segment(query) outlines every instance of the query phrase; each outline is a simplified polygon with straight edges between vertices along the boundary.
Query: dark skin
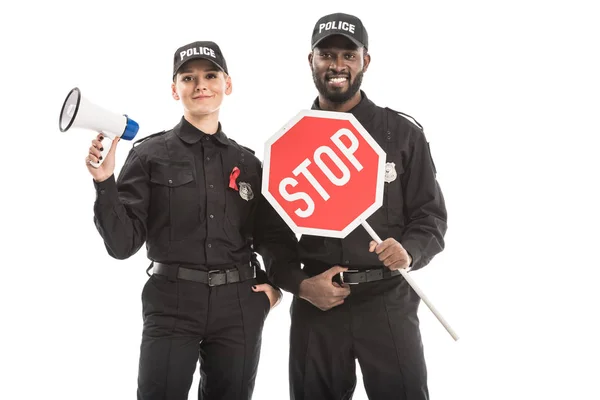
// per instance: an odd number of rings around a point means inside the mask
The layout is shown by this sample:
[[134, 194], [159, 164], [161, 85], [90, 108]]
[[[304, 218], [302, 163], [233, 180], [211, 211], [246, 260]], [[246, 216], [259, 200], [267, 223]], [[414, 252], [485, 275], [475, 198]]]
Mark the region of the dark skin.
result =
[[[351, 40], [341, 35], [334, 35], [321, 41], [315, 49], [307, 56], [313, 75], [313, 79], [319, 92], [319, 105], [321, 109], [329, 111], [348, 112], [361, 102], [360, 86], [362, 82], [363, 73], [367, 71], [371, 58], [367, 51], [364, 47], [357, 47]], [[320, 274], [302, 281], [299, 288], [299, 296], [324, 311], [343, 304], [345, 299], [350, 293], [349, 285], [340, 285], [332, 281], [332, 277], [349, 269], [344, 267], [337, 265]], [[391, 270], [408, 267], [412, 261], [411, 257], [398, 241], [392, 238], [388, 238], [379, 244], [374, 241], [369, 242], [369, 252], [376, 252], [380, 261]]]
[[[361, 96], [359, 91], [363, 73], [367, 71], [371, 58], [367, 51], [364, 47], [358, 47], [350, 40], [344, 36], [338, 35], [333, 35], [321, 41], [313, 51], [307, 56], [319, 94], [319, 105], [323, 110], [345, 112], [349, 111], [360, 102]], [[335, 83], [335, 79], [340, 80], [347, 80]]]

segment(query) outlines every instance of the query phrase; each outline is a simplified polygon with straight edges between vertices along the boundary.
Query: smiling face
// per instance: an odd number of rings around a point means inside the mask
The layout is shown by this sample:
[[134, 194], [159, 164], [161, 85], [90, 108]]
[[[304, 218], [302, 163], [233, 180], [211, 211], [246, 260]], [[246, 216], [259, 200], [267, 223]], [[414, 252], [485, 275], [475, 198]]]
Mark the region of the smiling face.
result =
[[213, 115], [218, 117], [218, 112], [225, 96], [230, 94], [232, 90], [231, 78], [210, 61], [202, 59], [197, 59], [185, 63], [179, 70], [172, 85], [172, 95], [175, 100], [181, 100], [184, 110], [184, 116], [192, 120], [202, 119], [204, 117]]
[[315, 85], [320, 95], [320, 103], [342, 104], [350, 102], [357, 103], [360, 99], [359, 91], [364, 73], [367, 69], [370, 62], [370, 56], [363, 47], [358, 48], [352, 41], [342, 35], [334, 35], [321, 41], [309, 55], [309, 60]]

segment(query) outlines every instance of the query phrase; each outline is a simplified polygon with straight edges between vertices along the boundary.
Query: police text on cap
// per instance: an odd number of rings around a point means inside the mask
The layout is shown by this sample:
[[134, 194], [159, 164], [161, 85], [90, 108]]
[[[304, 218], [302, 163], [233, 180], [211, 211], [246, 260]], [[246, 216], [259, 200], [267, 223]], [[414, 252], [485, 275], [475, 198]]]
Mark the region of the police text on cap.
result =
[[355, 33], [355, 25], [344, 21], [332, 21], [325, 23], [321, 23], [319, 26], [319, 33], [320, 33], [324, 30], [342, 30], [347, 31], [351, 33]]
[[189, 57], [193, 55], [204, 55], [209, 56], [213, 58], [217, 58], [216, 57], [214, 50], [211, 48], [203, 46], [199, 46], [201, 47], [196, 47], [181, 51], [180, 54], [180, 60], [184, 60], [184, 57]]

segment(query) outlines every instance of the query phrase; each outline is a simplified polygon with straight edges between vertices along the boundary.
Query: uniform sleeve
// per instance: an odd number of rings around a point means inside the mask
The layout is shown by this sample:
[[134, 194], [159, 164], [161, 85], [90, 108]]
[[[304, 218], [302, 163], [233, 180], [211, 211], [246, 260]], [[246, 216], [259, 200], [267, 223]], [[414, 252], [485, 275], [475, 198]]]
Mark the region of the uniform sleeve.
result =
[[407, 169], [403, 175], [402, 182], [405, 199], [405, 215], [406, 227], [402, 237], [401, 243], [412, 257], [411, 269], [416, 270], [425, 266], [439, 253], [444, 249], [444, 238], [447, 228], [447, 213], [442, 191], [436, 177], [436, 172], [428, 143], [422, 131], [414, 129], [414, 140], [410, 142], [411, 150]]
[[260, 254], [263, 259], [268, 278], [274, 285], [291, 293], [297, 295], [301, 281], [309, 277], [302, 270], [298, 255], [298, 243], [296, 235], [274, 209], [264, 196], [261, 193], [257, 208], [254, 232], [254, 244], [256, 251]]
[[114, 176], [100, 183], [93, 181], [96, 189], [96, 199], [94, 205], [94, 223], [103, 240], [109, 255], [117, 259], [125, 259], [135, 254], [141, 247], [146, 240], [147, 228], [147, 219], [150, 190], [149, 185], [149, 178], [136, 151], [132, 148], [116, 181]]

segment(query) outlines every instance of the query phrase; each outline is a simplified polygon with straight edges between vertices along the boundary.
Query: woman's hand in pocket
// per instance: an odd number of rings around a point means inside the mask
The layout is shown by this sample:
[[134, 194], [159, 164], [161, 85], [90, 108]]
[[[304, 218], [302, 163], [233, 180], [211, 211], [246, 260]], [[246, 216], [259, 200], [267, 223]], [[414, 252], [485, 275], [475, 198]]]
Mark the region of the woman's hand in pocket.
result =
[[253, 286], [252, 289], [255, 292], [264, 292], [267, 296], [269, 300], [270, 304], [270, 310], [280, 303], [282, 296], [282, 292], [274, 288], [270, 284], [264, 283], [266, 284], [258, 284]]

